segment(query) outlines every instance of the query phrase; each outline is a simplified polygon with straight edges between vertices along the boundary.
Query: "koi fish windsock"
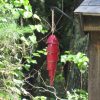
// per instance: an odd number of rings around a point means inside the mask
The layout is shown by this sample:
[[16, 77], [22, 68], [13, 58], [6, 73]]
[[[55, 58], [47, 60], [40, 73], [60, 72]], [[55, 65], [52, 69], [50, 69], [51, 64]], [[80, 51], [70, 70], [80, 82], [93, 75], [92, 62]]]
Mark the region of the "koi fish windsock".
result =
[[49, 36], [47, 40], [47, 45], [48, 43], [47, 50], [47, 68], [50, 80], [50, 85], [53, 86], [55, 74], [56, 70], [57, 62], [59, 58], [58, 59], [59, 51], [59, 44], [58, 40], [55, 35], [54, 36], [53, 34]]

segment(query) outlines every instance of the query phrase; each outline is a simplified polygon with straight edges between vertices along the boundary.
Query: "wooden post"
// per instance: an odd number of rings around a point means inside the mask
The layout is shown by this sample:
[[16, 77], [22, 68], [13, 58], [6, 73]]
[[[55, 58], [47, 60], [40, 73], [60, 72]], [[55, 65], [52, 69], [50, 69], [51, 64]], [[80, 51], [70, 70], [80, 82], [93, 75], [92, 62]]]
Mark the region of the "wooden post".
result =
[[80, 6], [76, 9], [75, 10], [74, 12], [76, 13], [74, 14], [79, 16], [81, 13], [82, 19], [79, 19], [84, 23], [79, 23], [82, 24], [83, 31], [88, 32], [89, 32], [90, 39], [89, 42], [90, 42], [89, 45], [89, 61], [90, 59], [89, 64], [90, 62], [89, 69], [88, 82], [88, 86], [89, 100], [100, 100], [100, 0], [83, 0], [83, 1]]
[[100, 100], [100, 32], [92, 32], [90, 33], [90, 37], [89, 52], [90, 63], [89, 68], [89, 72], [88, 79], [89, 77], [88, 84], [88, 88], [89, 96], [89, 100]]

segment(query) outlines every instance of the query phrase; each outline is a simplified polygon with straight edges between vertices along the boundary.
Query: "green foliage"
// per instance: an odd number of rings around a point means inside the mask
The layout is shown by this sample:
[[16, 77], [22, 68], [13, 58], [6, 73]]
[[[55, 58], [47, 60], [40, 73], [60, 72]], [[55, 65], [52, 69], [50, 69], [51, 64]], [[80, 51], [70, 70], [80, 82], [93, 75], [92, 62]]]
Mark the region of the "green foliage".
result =
[[71, 92], [67, 91], [67, 100], [88, 100], [88, 93], [87, 92], [83, 90], [76, 89]]
[[[30, 66], [30, 64], [33, 64], [34, 65], [34, 64], [37, 64], [37, 60], [35, 60], [36, 57], [40, 59], [41, 58], [41, 55], [46, 55], [47, 52], [46, 52], [46, 49], [43, 49], [43, 50], [37, 50], [37, 52], [34, 52], [32, 53], [32, 56], [24, 56], [25, 59], [26, 59], [26, 64], [24, 65], [24, 67], [28, 72], [31, 66]], [[32, 58], [32, 57], [34, 57]], [[34, 58], [34, 59], [33, 59]]]
[[86, 55], [86, 54], [80, 52], [76, 54], [72, 54], [68, 51], [66, 51], [64, 55], [61, 56], [61, 62], [66, 63], [67, 61], [72, 62], [76, 64], [81, 73], [85, 73], [85, 72], [87, 69], [89, 60], [87, 56]]
[[[34, 30], [28, 25], [24, 27], [22, 27], [17, 24], [15, 19], [17, 19], [22, 16], [24, 17], [22, 18], [28, 18], [32, 17], [32, 10], [28, 0], [19, 0], [21, 1], [16, 0], [12, 0], [8, 1], [10, 2], [9, 4], [7, 0], [2, 0], [0, 4], [0, 97], [4, 99], [2, 100], [20, 100], [20, 98], [21, 94], [26, 95], [30, 94], [23, 88], [24, 82], [24, 75], [22, 71], [23, 67], [28, 71], [30, 67], [30, 63], [36, 64], [37, 62], [37, 61], [32, 59], [29, 55], [29, 52], [32, 51], [33, 53], [34, 45], [38, 43], [37, 42], [36, 37], [34, 33], [35, 30], [39, 32], [43, 32], [44, 34], [43, 30], [44, 30], [41, 24], [35, 25], [31, 25], [36, 28]], [[39, 56], [40, 53], [44, 53], [44, 49], [42, 52], [42, 50], [32, 54], [34, 55], [32, 56]], [[22, 64], [22, 58], [24, 58], [25, 56], [27, 60], [27, 64]], [[40, 20], [38, 15], [35, 14], [34, 17]], [[24, 33], [28, 33], [28, 37], [24, 36], [27, 35]], [[41, 100], [43, 100], [43, 97], [41, 97]], [[22, 7], [22, 6], [24, 6], [23, 10]]]
[[22, 68], [23, 64], [21, 64], [22, 55], [21, 58], [19, 54], [22, 52], [23, 49], [22, 44], [17, 44], [16, 41], [20, 39], [20, 35], [19, 31], [20, 31], [16, 24], [15, 23], [13, 24], [14, 23], [9, 23], [9, 25], [4, 24], [5, 26], [0, 27], [0, 42], [1, 40], [0, 45], [0, 77], [1, 75], [0, 80], [1, 80], [0, 83], [1, 84], [0, 87], [1, 88], [0, 91], [1, 97], [5, 99], [6, 100], [12, 100], [20, 98], [20, 95], [23, 94], [27, 94], [28, 92], [23, 88], [24, 82], [24, 76], [22, 72]]
[[47, 32], [46, 28], [45, 30], [42, 24], [38, 24], [36, 25], [30, 25], [30, 27], [33, 31], [37, 30], [37, 31], [42, 33], [43, 34]]
[[32, 99], [34, 100], [47, 100], [47, 98], [43, 96], [37, 96]]
[[[16, 12], [13, 13], [15, 16], [18, 15], [18, 12], [20, 16], [23, 16], [23, 18], [28, 18], [32, 17], [32, 9], [30, 3], [29, 5], [29, 0], [18, 0], [20, 1], [16, 0], [11, 0], [11, 4], [15, 6], [14, 10], [12, 10], [12, 13], [15, 9]], [[24, 8], [21, 7], [24, 6]]]

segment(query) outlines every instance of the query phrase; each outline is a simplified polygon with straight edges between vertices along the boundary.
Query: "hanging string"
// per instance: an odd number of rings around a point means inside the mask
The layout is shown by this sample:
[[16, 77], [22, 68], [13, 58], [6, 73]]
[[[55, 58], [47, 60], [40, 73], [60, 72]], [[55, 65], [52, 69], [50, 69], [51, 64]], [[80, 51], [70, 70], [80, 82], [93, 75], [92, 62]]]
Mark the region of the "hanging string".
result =
[[55, 31], [55, 27], [54, 16], [54, 9], [51, 9], [52, 13], [52, 26], [51, 31], [53, 35]]
[[[56, 27], [57, 26], [63, 16], [63, 15], [62, 13], [59, 19], [56, 23]], [[62, 2], [61, 10], [62, 8], [62, 12], [64, 8], [64, 3], [63, 5], [64, 1], [62, 0], [61, 4]]]
[[[48, 23], [51, 28], [51, 30], [46, 36], [42, 38], [38, 41], [36, 42], [38, 43], [42, 41], [50, 35], [52, 31], [52, 34], [55, 34], [53, 33], [61, 29], [63, 26], [62, 26], [56, 30], [56, 26], [54, 22], [54, 10], [56, 10], [60, 13], [68, 18], [68, 19], [76, 24], [79, 24], [79, 22], [78, 22], [72, 18], [67, 14], [62, 11], [64, 10], [60, 10], [60, 9], [56, 7], [52, 7], [51, 9], [52, 13], [52, 28], [51, 26], [45, 19], [44, 21]], [[57, 21], [56, 25], [58, 23]], [[63, 1], [62, 0], [62, 2], [63, 2]], [[63, 9], [63, 6], [62, 7]]]

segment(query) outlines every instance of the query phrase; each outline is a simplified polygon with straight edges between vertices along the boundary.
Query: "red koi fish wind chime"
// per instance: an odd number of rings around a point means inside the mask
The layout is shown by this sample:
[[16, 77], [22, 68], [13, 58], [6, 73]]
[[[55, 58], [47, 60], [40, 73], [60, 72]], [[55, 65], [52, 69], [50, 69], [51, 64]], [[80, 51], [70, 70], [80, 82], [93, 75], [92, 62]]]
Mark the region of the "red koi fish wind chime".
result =
[[47, 40], [47, 45], [48, 43], [47, 50], [47, 68], [50, 80], [50, 85], [53, 86], [54, 78], [56, 70], [57, 63], [58, 59], [59, 51], [59, 43], [55, 35], [54, 36], [53, 34], [49, 36]]
[[50, 84], [52, 87], [54, 83], [54, 79], [56, 71], [57, 64], [59, 52], [59, 44], [58, 40], [54, 34], [53, 34], [55, 29], [54, 20], [54, 9], [52, 9], [52, 31], [51, 29], [52, 33], [48, 38], [47, 41], [47, 46], [48, 44], [47, 49], [47, 67], [48, 73], [50, 80]]

